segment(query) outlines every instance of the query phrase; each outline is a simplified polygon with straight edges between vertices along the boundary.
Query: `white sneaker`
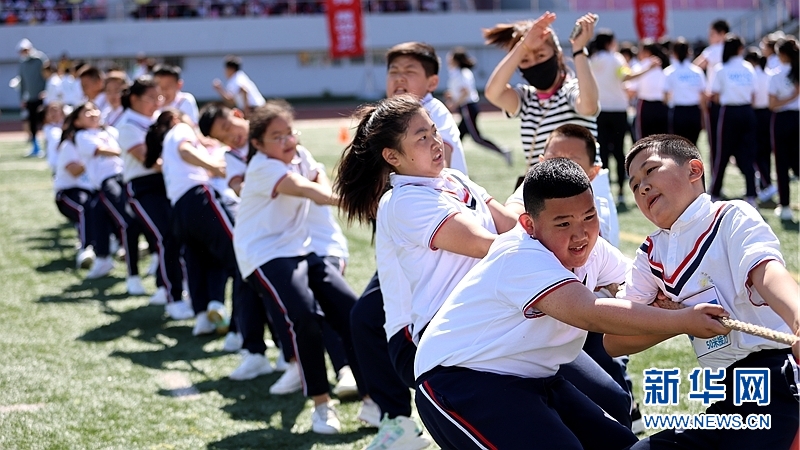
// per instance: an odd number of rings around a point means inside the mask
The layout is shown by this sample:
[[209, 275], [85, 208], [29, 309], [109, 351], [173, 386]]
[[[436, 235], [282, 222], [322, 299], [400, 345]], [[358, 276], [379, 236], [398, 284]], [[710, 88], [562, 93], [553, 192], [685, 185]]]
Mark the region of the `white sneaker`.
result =
[[312, 416], [312, 431], [319, 434], [337, 434], [341, 431], [341, 426], [338, 415], [331, 402], [326, 403], [315, 406]]
[[789, 206], [778, 206], [774, 211], [775, 215], [779, 217], [781, 221], [794, 221], [794, 216], [792, 211]]
[[229, 376], [230, 379], [240, 381], [253, 379], [259, 376], [272, 373], [273, 369], [268, 359], [262, 354], [255, 354], [251, 353], [246, 350], [242, 350], [242, 362]]
[[114, 266], [114, 262], [110, 257], [106, 256], [108, 257], [96, 258], [85, 278], [88, 279], [95, 279], [103, 277], [109, 274], [113, 270]]
[[381, 412], [379, 407], [371, 398], [365, 398], [362, 403], [358, 413], [357, 418], [363, 422], [373, 427], [379, 427], [381, 420]]
[[127, 291], [129, 295], [134, 295], [138, 296], [147, 294], [142, 284], [139, 276], [129, 276], [126, 280]]
[[758, 200], [761, 202], [766, 202], [770, 200], [778, 192], [777, 188], [773, 183], [765, 189], [758, 193]]
[[173, 320], [187, 320], [195, 316], [195, 314], [192, 308], [191, 304], [181, 300], [166, 304], [165, 308], [167, 315]]
[[166, 305], [168, 301], [168, 295], [167, 291], [165, 287], [159, 287], [154, 294], [150, 297], [149, 301], [149, 305]]
[[84, 249], [80, 249], [76, 256], [76, 268], [81, 269], [86, 269], [91, 267], [94, 262], [96, 256], [91, 246]]
[[225, 307], [223, 303], [217, 300], [213, 300], [208, 303], [207, 316], [209, 321], [214, 325], [217, 332], [221, 334], [224, 334], [228, 332], [230, 320]]
[[277, 395], [287, 395], [298, 391], [302, 389], [302, 381], [297, 362], [289, 362], [284, 373], [269, 389], [270, 394]]
[[159, 258], [157, 253], [153, 253], [151, 257], [151, 260], [148, 268], [146, 272], [145, 276], [155, 276], [159, 268]]
[[354, 397], [358, 395], [357, 385], [351, 369], [349, 366], [344, 366], [340, 369], [337, 377], [338, 381], [332, 391], [337, 397], [342, 398]]
[[205, 310], [196, 314], [196, 322], [194, 327], [192, 333], [195, 336], [214, 333], [216, 330], [216, 326], [209, 319]]
[[[243, 341], [243, 337], [241, 333], [229, 332], [226, 335], [223, 346], [223, 351], [232, 352], [238, 351], [242, 349]], [[270, 373], [273, 371], [270, 365]]]
[[431, 443], [429, 439], [422, 435], [422, 432], [415, 422], [408, 417], [400, 416], [393, 419], [389, 419], [387, 414], [382, 420], [376, 435], [364, 450], [387, 450], [391, 449], [418, 450], [428, 447]]
[[279, 354], [277, 360], [276, 359], [275, 370], [277, 372], [285, 372], [289, 366], [289, 363], [287, 362], [286, 361], [282, 350], [279, 350]]

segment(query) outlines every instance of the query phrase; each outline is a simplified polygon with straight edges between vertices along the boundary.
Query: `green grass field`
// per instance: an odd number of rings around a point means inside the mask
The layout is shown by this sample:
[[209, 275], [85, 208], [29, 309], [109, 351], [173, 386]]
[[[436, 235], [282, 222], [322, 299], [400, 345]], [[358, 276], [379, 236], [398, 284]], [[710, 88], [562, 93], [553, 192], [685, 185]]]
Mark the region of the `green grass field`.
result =
[[[310, 433], [310, 403], [299, 394], [283, 397], [268, 395], [268, 387], [279, 377], [278, 373], [247, 382], [230, 382], [226, 376], [239, 364], [239, 356], [222, 352], [220, 337], [191, 337], [192, 321], [165, 321], [163, 307], [147, 307], [147, 297], [128, 297], [125, 292], [124, 265], [120, 262], [110, 277], [89, 282], [83, 280], [84, 271], [74, 270], [75, 232], [55, 208], [48, 169], [44, 160], [23, 158], [28, 146], [20, 140], [0, 138], [0, 285], [3, 290], [0, 300], [0, 346], [0, 449], [68, 449], [101, 448], [192, 449], [199, 448], [340, 449], [363, 448], [375, 432], [356, 421], [358, 402], [343, 403], [339, 408], [344, 430], [339, 436], [321, 436]], [[486, 136], [515, 150], [516, 165], [509, 169], [498, 155], [477, 147], [469, 138], [465, 142], [471, 177], [497, 198], [504, 201], [523, 169], [517, 122], [486, 113], [479, 120]], [[676, 338], [631, 358], [630, 373], [635, 377], [637, 398], [643, 398], [640, 382], [643, 368], [680, 366], [686, 372], [697, 365], [686, 338]], [[340, 131], [349, 121], [298, 122], [303, 144], [332, 170], [341, 152]], [[358, 293], [363, 289], [374, 270], [374, 256], [367, 228], [344, 228], [351, 247], [346, 279]], [[621, 208], [622, 251], [630, 257], [653, 226], [641, 216], [627, 193], [627, 208]], [[766, 208], [762, 213], [780, 238], [788, 267], [796, 279], [798, 272], [798, 224], [782, 223]], [[732, 197], [743, 193], [743, 183], [734, 166], [729, 166], [725, 192]], [[683, 382], [682, 405], [669, 411], [698, 412], [702, 406], [685, 402], [687, 382]], [[152, 277], [144, 282], [151, 293], [155, 289]], [[793, 183], [793, 203], [797, 203], [797, 183]], [[643, 413], [667, 411], [643, 408]]]

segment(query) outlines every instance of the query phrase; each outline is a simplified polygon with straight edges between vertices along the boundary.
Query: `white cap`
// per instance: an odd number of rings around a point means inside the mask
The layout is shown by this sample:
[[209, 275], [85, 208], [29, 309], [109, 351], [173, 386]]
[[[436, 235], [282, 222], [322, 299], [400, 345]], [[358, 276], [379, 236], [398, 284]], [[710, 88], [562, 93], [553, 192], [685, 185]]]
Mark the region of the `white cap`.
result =
[[31, 41], [26, 38], [22, 38], [24, 39], [20, 40], [16, 47], [17, 52], [19, 52], [23, 50], [29, 50], [34, 47], [33, 46], [31, 42]]

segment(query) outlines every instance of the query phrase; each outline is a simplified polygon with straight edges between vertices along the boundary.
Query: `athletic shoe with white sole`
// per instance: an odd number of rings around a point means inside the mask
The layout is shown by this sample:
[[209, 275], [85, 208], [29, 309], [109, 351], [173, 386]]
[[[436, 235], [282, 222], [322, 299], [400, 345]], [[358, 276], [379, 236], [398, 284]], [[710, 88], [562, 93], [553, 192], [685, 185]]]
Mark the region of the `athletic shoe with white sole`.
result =
[[386, 414], [380, 424], [377, 434], [364, 450], [420, 450], [429, 447], [432, 442], [423, 435], [421, 430], [414, 421], [407, 417], [398, 416], [390, 420]]
[[762, 190], [758, 194], [758, 200], [763, 203], [771, 200], [778, 191], [777, 187], [771, 183], [768, 187]]
[[218, 334], [226, 334], [229, 330], [230, 320], [225, 307], [223, 303], [217, 300], [213, 300], [208, 303], [207, 316], [209, 321], [213, 323]]
[[88, 279], [95, 279], [103, 277], [109, 274], [113, 270], [114, 266], [114, 262], [111, 257], [100, 257], [96, 258], [85, 278]]
[[151, 257], [150, 263], [146, 272], [145, 276], [155, 276], [159, 268], [159, 258], [157, 253], [153, 253]]
[[774, 211], [775, 215], [779, 217], [781, 221], [794, 221], [794, 216], [792, 211], [789, 206], [778, 206]]
[[133, 295], [138, 296], [147, 294], [142, 284], [140, 277], [136, 275], [127, 277], [126, 282], [127, 292], [129, 295]]
[[357, 418], [370, 426], [378, 428], [380, 426], [381, 418], [381, 411], [379, 406], [370, 398], [365, 398], [362, 403], [358, 413]]
[[275, 364], [275, 371], [278, 372], [285, 372], [289, 366], [289, 363], [285, 361], [284, 355], [282, 350], [279, 350], [279, 354]]
[[302, 381], [297, 362], [289, 362], [284, 373], [269, 389], [270, 394], [277, 395], [287, 395], [298, 391], [302, 389]]
[[350, 367], [348, 366], [344, 366], [339, 370], [337, 378], [339, 380], [332, 390], [333, 394], [340, 398], [340, 399], [354, 397], [358, 396], [358, 390], [355, 378]]
[[[227, 332], [226, 336], [222, 347], [223, 351], [232, 352], [238, 351], [242, 349], [243, 341], [243, 337], [241, 333], [233, 332]], [[272, 368], [270, 366], [270, 373], [272, 372]]]
[[328, 402], [315, 406], [312, 415], [312, 431], [319, 434], [338, 434], [341, 429], [341, 424], [336, 411], [332, 403]]
[[150, 297], [149, 301], [149, 305], [156, 305], [154, 306], [162, 305], [166, 305], [168, 301], [168, 294], [166, 288], [162, 287], [159, 287], [154, 294]]
[[192, 308], [191, 304], [181, 300], [182, 301], [176, 301], [166, 304], [165, 310], [170, 319], [175, 320], [186, 320], [190, 319], [196, 316]]
[[76, 256], [76, 267], [79, 269], [87, 269], [91, 267], [95, 260], [95, 254], [91, 246], [84, 249], [79, 249], [79, 250]]
[[216, 326], [209, 319], [206, 311], [203, 311], [196, 314], [196, 322], [192, 332], [193, 335], [196, 336], [214, 333], [216, 330]]
[[230, 379], [240, 381], [253, 379], [259, 376], [272, 373], [273, 369], [268, 359], [262, 354], [253, 354], [246, 350], [242, 350], [242, 362], [229, 376]]

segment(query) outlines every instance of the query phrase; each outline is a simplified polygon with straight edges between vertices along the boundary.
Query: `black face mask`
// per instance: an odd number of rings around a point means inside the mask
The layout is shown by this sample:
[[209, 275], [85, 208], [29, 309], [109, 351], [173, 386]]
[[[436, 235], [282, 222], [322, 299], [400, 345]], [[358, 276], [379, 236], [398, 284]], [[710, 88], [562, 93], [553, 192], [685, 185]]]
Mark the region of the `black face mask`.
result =
[[551, 58], [541, 63], [527, 68], [519, 68], [520, 71], [524, 79], [532, 86], [541, 91], [548, 89], [554, 84], [559, 71], [557, 56], [554, 54]]

